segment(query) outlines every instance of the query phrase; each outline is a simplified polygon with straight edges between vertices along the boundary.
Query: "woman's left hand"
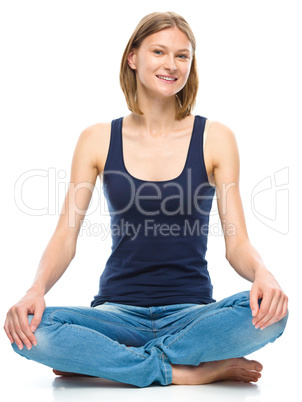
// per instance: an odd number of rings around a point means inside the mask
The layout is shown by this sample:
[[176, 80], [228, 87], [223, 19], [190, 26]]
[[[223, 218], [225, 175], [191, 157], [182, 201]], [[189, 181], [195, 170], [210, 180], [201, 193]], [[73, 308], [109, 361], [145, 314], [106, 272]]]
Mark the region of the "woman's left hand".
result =
[[[256, 326], [254, 327], [263, 329], [268, 326], [280, 320], [287, 315], [288, 302], [288, 298], [285, 294], [272, 274], [267, 269], [262, 269], [257, 272], [250, 293], [250, 305], [253, 317], [252, 323]], [[262, 299], [259, 309], [258, 299]]]

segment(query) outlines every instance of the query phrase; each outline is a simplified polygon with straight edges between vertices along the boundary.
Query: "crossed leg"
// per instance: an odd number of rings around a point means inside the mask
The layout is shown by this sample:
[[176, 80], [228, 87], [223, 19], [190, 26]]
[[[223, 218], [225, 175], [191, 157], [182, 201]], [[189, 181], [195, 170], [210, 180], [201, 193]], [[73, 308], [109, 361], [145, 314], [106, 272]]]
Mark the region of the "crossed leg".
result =
[[[264, 367], [259, 362], [241, 357], [243, 358], [234, 358], [218, 361], [201, 363], [198, 367], [187, 365], [172, 365], [172, 378], [173, 376], [172, 384], [181, 385], [200, 385], [225, 380], [229, 380], [247, 382], [257, 382], [261, 375], [260, 373]], [[88, 377], [94, 377], [81, 374], [65, 372], [53, 369], [54, 374], [65, 377], [73, 376]]]
[[[263, 331], [255, 329], [251, 323], [252, 319], [249, 303], [249, 292], [242, 292], [200, 309], [194, 307], [191, 311], [192, 317], [191, 323], [176, 333], [162, 336], [145, 344], [143, 349], [150, 350], [155, 347], [159, 348], [169, 360], [172, 370], [172, 384], [186, 385], [205, 384], [222, 380], [231, 380], [247, 382], [257, 382], [260, 377], [263, 367], [259, 362], [242, 357], [262, 347], [269, 342], [272, 342], [283, 333], [287, 321], [287, 317]], [[54, 370], [54, 374], [66, 376], [75, 374]]]

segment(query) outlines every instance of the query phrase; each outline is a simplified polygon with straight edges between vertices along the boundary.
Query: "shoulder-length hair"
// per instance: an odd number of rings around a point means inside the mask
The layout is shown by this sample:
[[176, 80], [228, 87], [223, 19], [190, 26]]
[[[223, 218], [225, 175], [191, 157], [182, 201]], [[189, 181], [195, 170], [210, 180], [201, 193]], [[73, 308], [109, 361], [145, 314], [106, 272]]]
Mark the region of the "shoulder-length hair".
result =
[[177, 13], [171, 12], [154, 12], [143, 17], [137, 26], [129, 40], [122, 57], [120, 69], [120, 85], [125, 96], [128, 107], [130, 111], [139, 115], [143, 115], [138, 105], [136, 93], [137, 91], [136, 74], [134, 70], [130, 68], [127, 59], [131, 50], [139, 48], [142, 42], [147, 36], [167, 28], [176, 27], [186, 34], [192, 46], [192, 59], [190, 72], [185, 86], [176, 95], [176, 119], [180, 120], [189, 115], [195, 105], [199, 82], [195, 55], [196, 45], [196, 41], [193, 33], [189, 25], [185, 19]]

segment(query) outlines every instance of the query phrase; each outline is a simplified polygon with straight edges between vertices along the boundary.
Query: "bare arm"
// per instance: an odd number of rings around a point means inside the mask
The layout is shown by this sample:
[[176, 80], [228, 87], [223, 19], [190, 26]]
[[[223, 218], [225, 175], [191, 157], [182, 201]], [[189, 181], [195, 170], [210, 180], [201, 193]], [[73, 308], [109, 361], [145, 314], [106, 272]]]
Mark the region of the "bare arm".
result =
[[[270, 325], [274, 322], [278, 321], [287, 314], [287, 305], [288, 299], [272, 274], [265, 266], [259, 254], [249, 241], [241, 198], [239, 188], [239, 172], [240, 168], [238, 147], [234, 133], [226, 126], [216, 121], [211, 127], [212, 131], [211, 135], [215, 146], [214, 158], [213, 159], [218, 209], [220, 218], [224, 223], [223, 227], [226, 247], [226, 258], [239, 275], [253, 283], [250, 293], [250, 306], [254, 314], [253, 324], [259, 325], [262, 329], [266, 326]], [[262, 297], [261, 306], [259, 310], [258, 301]]]
[[[72, 160], [70, 184], [61, 212], [57, 226], [41, 258], [33, 284], [24, 297], [8, 311], [4, 329], [12, 344], [14, 341], [22, 349], [23, 343], [29, 348], [37, 342], [33, 333], [40, 323], [45, 307], [44, 295], [48, 292], [64, 273], [75, 255], [76, 251], [76, 245], [79, 231], [89, 205], [98, 173], [97, 162], [98, 157], [96, 143], [98, 138], [98, 134], [95, 126], [91, 126], [81, 133], [77, 142]], [[27, 314], [33, 314], [34, 316], [31, 322], [31, 328], [30, 330]]]
[[257, 250], [255, 249], [249, 241], [245, 242], [243, 241], [237, 245], [233, 250], [232, 254], [227, 257], [228, 261], [238, 274], [249, 281], [254, 282], [256, 275], [257, 270], [267, 270], [263, 261]]
[[96, 142], [94, 126], [92, 126], [83, 131], [80, 136], [76, 145], [72, 161], [70, 183], [55, 231], [48, 244], [42, 256], [32, 287], [45, 295], [64, 273], [75, 255], [78, 235], [91, 199], [98, 173], [96, 148], [95, 143]]

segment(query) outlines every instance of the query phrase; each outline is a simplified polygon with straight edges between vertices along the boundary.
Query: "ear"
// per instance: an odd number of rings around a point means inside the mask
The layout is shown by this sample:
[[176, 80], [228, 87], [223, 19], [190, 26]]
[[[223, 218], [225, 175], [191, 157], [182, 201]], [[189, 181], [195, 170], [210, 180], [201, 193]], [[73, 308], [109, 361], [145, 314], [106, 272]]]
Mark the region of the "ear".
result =
[[135, 52], [132, 49], [128, 55], [127, 60], [128, 64], [131, 69], [135, 70], [136, 68], [135, 62], [136, 56]]

